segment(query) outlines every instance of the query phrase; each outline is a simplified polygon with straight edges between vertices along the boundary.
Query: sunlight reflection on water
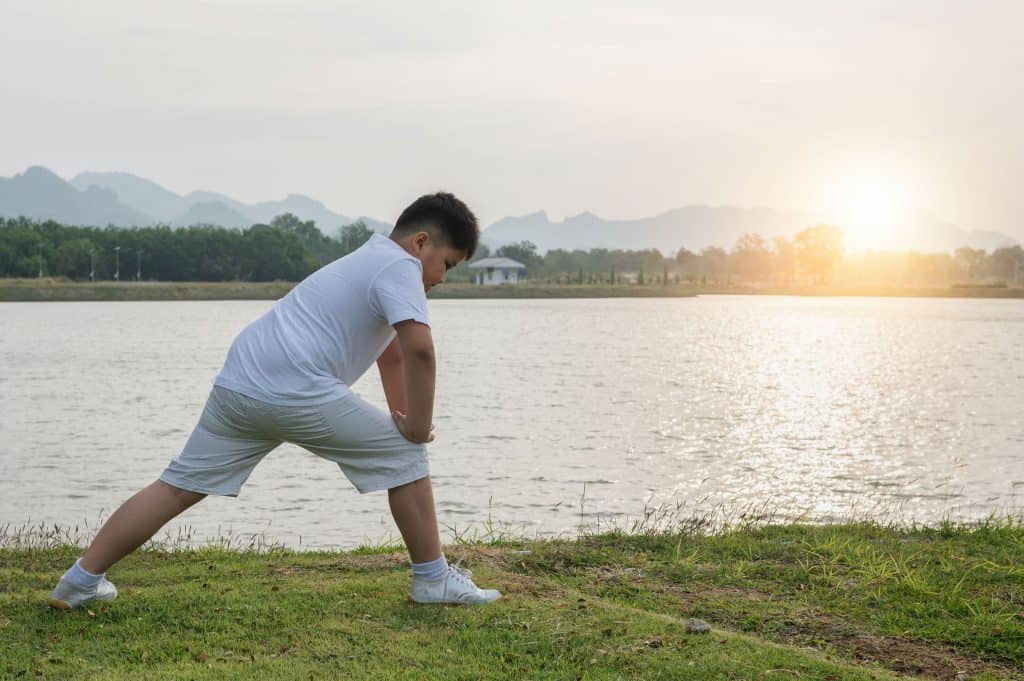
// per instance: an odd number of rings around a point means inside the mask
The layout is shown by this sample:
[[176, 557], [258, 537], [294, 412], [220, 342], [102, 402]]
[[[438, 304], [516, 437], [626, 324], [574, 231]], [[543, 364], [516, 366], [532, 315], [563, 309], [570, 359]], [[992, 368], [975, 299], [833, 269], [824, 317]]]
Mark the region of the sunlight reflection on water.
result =
[[[946, 516], [979, 517], [993, 510], [1017, 508], [1024, 489], [1024, 352], [1024, 304], [1017, 300], [835, 299], [730, 296], [689, 299], [435, 301], [431, 303], [438, 354], [437, 441], [430, 451], [439, 515], [447, 536], [488, 518], [513, 523], [528, 534], [572, 533], [583, 520], [637, 518], [646, 506], [671, 500], [703, 505], [761, 503], [784, 518], [832, 519], [852, 510], [926, 521]], [[28, 522], [93, 523], [154, 478], [185, 442], [234, 334], [269, 306], [268, 302], [190, 302], [0, 304], [0, 524]], [[168, 528], [188, 526], [200, 534], [262, 532], [288, 545], [349, 547], [396, 536], [384, 494], [357, 495], [333, 465], [287, 444], [260, 463], [238, 499], [211, 498], [193, 508]], [[385, 400], [372, 370], [355, 388], [382, 407]]]

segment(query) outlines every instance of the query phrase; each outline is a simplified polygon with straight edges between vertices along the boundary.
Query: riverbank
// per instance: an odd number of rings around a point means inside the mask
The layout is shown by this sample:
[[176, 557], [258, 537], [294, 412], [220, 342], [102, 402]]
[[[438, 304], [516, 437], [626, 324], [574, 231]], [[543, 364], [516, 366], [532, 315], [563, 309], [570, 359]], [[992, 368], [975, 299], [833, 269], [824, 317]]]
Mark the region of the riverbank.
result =
[[[0, 280], [0, 301], [15, 302], [54, 301], [200, 300], [275, 300], [283, 296], [295, 286], [294, 282], [128, 282], [77, 283], [64, 281], [27, 279], [23, 280]], [[693, 297], [697, 293], [695, 289], [683, 286], [668, 286], [552, 285], [531, 283], [514, 286], [481, 286], [469, 284], [446, 284], [435, 289], [430, 294], [433, 299], [573, 298], [645, 297]]]
[[[667, 285], [563, 285], [530, 282], [517, 285], [486, 286], [458, 283], [443, 284], [430, 293], [431, 299], [518, 299], [541, 298], [690, 297], [698, 295], [773, 295], [841, 297], [912, 297], [1001, 298], [1024, 299], [1024, 288], [956, 286], [943, 288], [822, 286], [818, 287], [720, 285]], [[58, 301], [201, 300], [276, 300], [295, 287], [295, 282], [108, 282], [88, 283], [43, 279], [0, 279], [0, 302]]]
[[41, 279], [0, 279], [0, 301], [7, 302], [64, 301], [134, 301], [157, 300], [276, 300], [288, 293], [295, 286], [293, 282], [124, 282], [105, 282], [89, 283]]
[[[152, 546], [128, 557], [108, 574], [120, 589], [119, 599], [69, 613], [46, 607], [49, 590], [81, 549], [0, 531], [0, 678], [169, 679], [173, 678], [300, 679], [312, 678], [477, 679], [531, 678], [814, 679], [846, 680], [893, 679], [907, 675], [943, 679], [1024, 679], [1024, 528], [1019, 519], [964, 526], [901, 529], [868, 523], [750, 527], [714, 534], [692, 531], [586, 534], [574, 540], [460, 543], [445, 548], [449, 559], [462, 558], [480, 584], [502, 590], [502, 600], [483, 607], [421, 606], [408, 601], [408, 557], [391, 549], [363, 549], [346, 553], [297, 553], [278, 548], [239, 552], [219, 546], [174, 551]], [[690, 617], [710, 623], [710, 633], [691, 633]]]

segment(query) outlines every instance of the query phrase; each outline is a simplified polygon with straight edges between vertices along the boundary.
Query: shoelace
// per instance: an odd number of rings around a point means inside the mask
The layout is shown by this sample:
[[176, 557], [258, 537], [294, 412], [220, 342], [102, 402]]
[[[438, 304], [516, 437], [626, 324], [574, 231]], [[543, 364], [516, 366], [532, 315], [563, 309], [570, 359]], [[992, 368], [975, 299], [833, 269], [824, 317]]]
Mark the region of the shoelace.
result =
[[454, 565], [449, 565], [450, 569], [455, 573], [456, 578], [467, 584], [475, 587], [475, 585], [472, 581], [472, 572], [467, 568], [460, 567], [463, 558], [459, 558]]

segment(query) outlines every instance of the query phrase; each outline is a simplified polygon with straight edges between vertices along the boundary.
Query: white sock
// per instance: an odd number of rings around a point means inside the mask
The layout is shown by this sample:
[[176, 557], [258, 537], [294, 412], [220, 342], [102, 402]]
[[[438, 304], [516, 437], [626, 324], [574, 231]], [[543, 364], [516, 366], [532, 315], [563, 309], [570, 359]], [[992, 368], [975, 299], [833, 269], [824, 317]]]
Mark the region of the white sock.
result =
[[448, 564], [443, 552], [442, 555], [437, 559], [423, 563], [411, 563], [411, 565], [414, 576], [421, 577], [430, 580], [436, 580], [440, 579], [446, 575], [448, 571]]
[[87, 571], [80, 566], [80, 559], [65, 573], [64, 578], [73, 584], [85, 588], [94, 588], [103, 578], [106, 573], [98, 574], [94, 574]]

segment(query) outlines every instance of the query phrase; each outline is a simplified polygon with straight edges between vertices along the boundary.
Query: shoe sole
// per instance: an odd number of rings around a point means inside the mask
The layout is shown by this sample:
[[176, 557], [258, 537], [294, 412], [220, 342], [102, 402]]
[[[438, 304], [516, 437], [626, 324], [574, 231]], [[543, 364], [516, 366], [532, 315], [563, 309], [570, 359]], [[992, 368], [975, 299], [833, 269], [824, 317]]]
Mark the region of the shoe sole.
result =
[[71, 605], [64, 601], [56, 598], [51, 598], [48, 602], [51, 607], [62, 610], [68, 611], [72, 610]]
[[470, 601], [466, 602], [458, 601], [426, 600], [418, 600], [410, 596], [408, 600], [413, 603], [420, 604], [447, 605], [468, 606], [483, 605], [500, 600], [500, 596], [494, 599], [483, 601]]

